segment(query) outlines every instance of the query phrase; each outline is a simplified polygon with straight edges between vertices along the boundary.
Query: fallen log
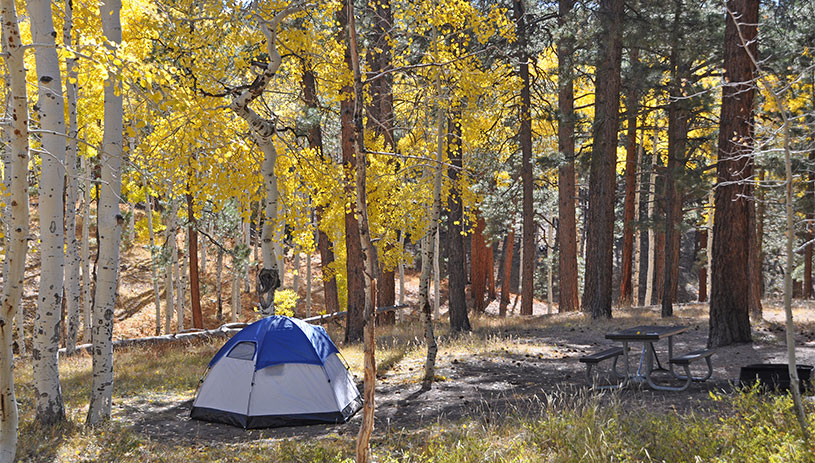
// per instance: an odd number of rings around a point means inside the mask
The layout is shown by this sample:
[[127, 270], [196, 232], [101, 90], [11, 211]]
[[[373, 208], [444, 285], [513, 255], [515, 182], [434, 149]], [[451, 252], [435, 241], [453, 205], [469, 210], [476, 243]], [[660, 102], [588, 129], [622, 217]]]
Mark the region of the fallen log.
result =
[[[184, 332], [158, 336], [154, 336], [139, 338], [122, 339], [113, 342], [114, 350], [135, 346], [140, 346], [155, 345], [178, 342], [189, 342], [195, 340], [200, 340], [223, 337], [229, 338], [248, 324], [243, 323], [231, 323], [212, 330], [185, 330]], [[76, 347], [75, 353], [84, 351], [90, 353], [93, 344], [84, 344]], [[63, 348], [59, 350], [60, 355], [68, 355], [66, 349]]]
[[[323, 323], [340, 317], [344, 317], [347, 313], [347, 311], [341, 311], [333, 313], [314, 316], [302, 320], [308, 323]], [[405, 304], [398, 305], [388, 306], [376, 309], [376, 314], [383, 313], [393, 311], [404, 308], [410, 307], [409, 305]]]

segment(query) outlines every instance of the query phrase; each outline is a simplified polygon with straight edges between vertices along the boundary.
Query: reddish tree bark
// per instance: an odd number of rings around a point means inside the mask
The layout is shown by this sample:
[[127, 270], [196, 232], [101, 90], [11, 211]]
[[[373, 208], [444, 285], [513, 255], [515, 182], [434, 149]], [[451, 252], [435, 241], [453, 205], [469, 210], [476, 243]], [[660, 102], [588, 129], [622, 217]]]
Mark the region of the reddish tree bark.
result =
[[589, 178], [589, 208], [586, 226], [586, 260], [583, 310], [591, 314], [592, 318], [611, 318], [614, 222], [614, 198], [616, 179], [616, 154], [619, 122], [618, 118], [619, 104], [624, 0], [600, 0], [598, 12], [600, 23], [599, 46], [595, 80], [595, 116]]
[[[323, 276], [325, 313], [332, 313], [339, 312], [339, 301], [337, 284], [334, 272], [329, 269], [334, 260], [333, 246], [327, 235], [319, 226], [323, 219], [323, 206], [318, 204], [315, 209], [318, 226], [318, 239], [317, 244], [321, 259], [321, 267]], [[307, 107], [314, 111], [318, 110], [318, 104], [316, 82], [313, 70], [308, 67], [304, 58], [302, 83], [303, 89], [303, 97]], [[318, 151], [320, 157], [324, 159], [323, 152], [322, 132], [320, 123], [315, 123], [309, 128], [308, 137], [309, 147]]]
[[715, 191], [715, 216], [713, 236], [713, 254], [708, 346], [715, 347], [751, 341], [749, 313], [750, 276], [749, 271], [750, 223], [750, 199], [753, 193], [751, 178], [753, 171], [752, 139], [753, 105], [755, 90], [753, 83], [754, 67], [742, 43], [742, 37], [753, 52], [753, 56], [757, 56], [757, 29], [759, 4], [758, 0], [728, 0], [727, 7], [741, 22], [737, 25], [730, 13], [726, 15], [724, 54], [725, 81], [729, 84], [723, 87], [717, 157], [717, 187]]
[[[628, 83], [628, 91], [626, 96], [627, 116], [626, 158], [625, 169], [625, 189], [623, 227], [623, 240], [621, 264], [621, 278], [619, 302], [621, 306], [627, 307], [631, 306], [633, 299], [632, 285], [633, 271], [632, 265], [633, 255], [635, 213], [635, 191], [638, 162], [638, 152], [636, 140], [637, 130], [638, 94], [637, 96], [635, 79]], [[631, 66], [635, 67], [638, 62], [639, 48], [633, 48], [630, 53]]]
[[[347, 285], [347, 311], [345, 333], [345, 342], [354, 342], [362, 340], [364, 332], [365, 320], [365, 300], [364, 267], [359, 224], [355, 214], [356, 207], [355, 172], [356, 161], [355, 156], [356, 130], [354, 117], [355, 105], [354, 88], [350, 83], [342, 87], [343, 98], [340, 105], [341, 137], [341, 145], [343, 168], [345, 176], [344, 194], [346, 203], [351, 206], [346, 208], [344, 219], [345, 223], [345, 234]], [[343, 44], [346, 40], [346, 29], [348, 25], [348, 7], [347, 2], [343, 2], [343, 6], [337, 13], [337, 20], [340, 25], [338, 40]], [[349, 70], [353, 67], [350, 47], [346, 47], [344, 59]]]
[[523, 257], [521, 277], [521, 315], [531, 315], [533, 310], [534, 269], [535, 253], [534, 233], [535, 229], [533, 205], [533, 175], [534, 167], [532, 163], [531, 95], [530, 90], [529, 57], [526, 48], [527, 43], [524, 6], [522, 0], [513, 0], [518, 40], [517, 44], [518, 50], [517, 55], [519, 62], [519, 74], [521, 81], [520, 130], [519, 136], [522, 155], [521, 177], [522, 181], [522, 235]]
[[509, 303], [510, 297], [510, 288], [512, 264], [515, 236], [514, 230], [511, 230], [505, 239], [503, 247], [502, 265], [503, 273], [501, 283], [501, 295], [499, 303], [499, 316], [503, 317], [506, 316], [506, 309]]
[[[559, 258], [559, 313], [579, 310], [577, 252], [577, 236], [575, 206], [576, 191], [575, 184], [574, 99], [573, 92], [572, 67], [573, 39], [565, 33], [558, 43], [558, 80], [559, 84], [558, 105], [558, 144], [559, 150], [564, 159], [558, 171], [558, 236]], [[559, 24], [563, 25], [572, 8], [573, 0], [559, 0]]]
[[496, 297], [495, 272], [494, 251], [496, 244], [494, 243], [485, 248], [486, 253], [485, 268], [488, 301], [493, 301]]
[[485, 294], [489, 277], [488, 272], [488, 251], [483, 234], [485, 227], [485, 222], [482, 217], [478, 217], [474, 231], [471, 237], [471, 292], [475, 311], [481, 313], [486, 308], [485, 299]]
[[450, 323], [452, 331], [470, 331], [471, 328], [467, 311], [465, 290], [466, 282], [466, 270], [464, 238], [462, 234], [463, 212], [463, 206], [458, 179], [459, 173], [462, 167], [462, 156], [460, 111], [455, 111], [448, 121], [448, 138], [447, 142], [448, 158], [451, 162], [447, 172], [452, 186], [448, 199], [448, 227], [447, 231], [448, 243], [448, 294]]

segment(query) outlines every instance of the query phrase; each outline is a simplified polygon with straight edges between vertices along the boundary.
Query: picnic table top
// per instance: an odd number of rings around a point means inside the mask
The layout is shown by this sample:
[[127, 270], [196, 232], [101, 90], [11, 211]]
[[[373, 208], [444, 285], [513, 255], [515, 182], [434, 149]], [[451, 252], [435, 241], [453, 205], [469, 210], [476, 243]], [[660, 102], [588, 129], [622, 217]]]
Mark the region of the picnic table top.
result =
[[689, 327], [680, 325], [668, 326], [657, 326], [642, 325], [605, 334], [606, 339], [618, 341], [654, 341], [685, 332]]

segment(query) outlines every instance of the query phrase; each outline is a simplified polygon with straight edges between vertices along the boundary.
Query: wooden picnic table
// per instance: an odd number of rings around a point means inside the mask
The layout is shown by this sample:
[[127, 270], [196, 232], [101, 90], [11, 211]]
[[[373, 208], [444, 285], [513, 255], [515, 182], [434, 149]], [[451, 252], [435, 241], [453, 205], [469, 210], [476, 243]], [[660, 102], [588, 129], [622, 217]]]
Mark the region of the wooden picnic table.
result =
[[[675, 378], [682, 378], [673, 371], [673, 364], [669, 363], [673, 355], [673, 337], [688, 330], [687, 326], [677, 325], [665, 326], [642, 325], [605, 334], [605, 338], [622, 343], [625, 363], [625, 377], [622, 386], [626, 385], [630, 382], [645, 383], [654, 390], [668, 390], [672, 391], [683, 390], [688, 386], [681, 388], [657, 385], [651, 377], [652, 372], [657, 371], [670, 372]], [[636, 373], [632, 374], [630, 368], [628, 343], [639, 342], [643, 344]], [[663, 367], [657, 354], [654, 343], [666, 338], [668, 342], [668, 348], [669, 370]], [[656, 361], [657, 368], [653, 368]]]

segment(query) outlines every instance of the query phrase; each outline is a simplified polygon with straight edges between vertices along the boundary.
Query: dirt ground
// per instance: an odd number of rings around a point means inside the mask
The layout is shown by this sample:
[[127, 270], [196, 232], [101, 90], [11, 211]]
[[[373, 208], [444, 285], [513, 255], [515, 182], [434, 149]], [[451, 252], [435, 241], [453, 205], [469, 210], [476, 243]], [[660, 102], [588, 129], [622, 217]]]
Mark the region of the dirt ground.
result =
[[[378, 379], [377, 392], [376, 433], [381, 435], [394, 430], [419, 429], [433, 423], [454, 422], [463, 418], [497, 420], [507, 414], [538, 415], [546, 401], [559, 397], [573, 397], [582, 394], [603, 394], [603, 400], [622, 400], [632, 410], [662, 410], [683, 413], [716, 413], [719, 403], [710, 399], [710, 391], [731, 391], [741, 366], [752, 363], [785, 362], [784, 334], [779, 321], [784, 320], [777, 308], [766, 310], [766, 321], [759, 323], [752, 334], [755, 342], [716, 349], [713, 378], [704, 383], [695, 383], [685, 392], [654, 391], [648, 388], [633, 387], [614, 393], [591, 391], [586, 387], [584, 365], [578, 362], [579, 356], [614, 344], [604, 339], [604, 334], [612, 330], [644, 324], [689, 326], [688, 331], [675, 337], [675, 351], [680, 353], [704, 347], [708, 334], [706, 305], [678, 306], [676, 318], [667, 320], [659, 319], [657, 308], [628, 310], [616, 310], [612, 321], [592, 322], [577, 314], [549, 315], [537, 314], [518, 326], [503, 328], [482, 328], [469, 335], [490, 337], [506, 341], [496, 344], [504, 347], [471, 355], [439, 356], [437, 374], [446, 378], [434, 384], [431, 390], [423, 392], [415, 377], [422, 368], [421, 359], [390, 359], [394, 365]], [[134, 430], [154, 440], [173, 441], [213, 445], [271, 439], [330, 437], [356, 433], [361, 420], [360, 413], [343, 425], [322, 425], [247, 431], [228, 426], [191, 420], [188, 416], [192, 398], [179, 404], [176, 398], [164, 400], [152, 395], [149, 400], [140, 398], [117, 406], [116, 415], [129, 422]], [[805, 305], [795, 309], [799, 317], [798, 362], [815, 365], [815, 331], [811, 315], [813, 307]], [[536, 303], [535, 312], [546, 312], [545, 305]], [[656, 349], [667, 349], [667, 342], [661, 341]], [[639, 359], [635, 351], [632, 359]]]

